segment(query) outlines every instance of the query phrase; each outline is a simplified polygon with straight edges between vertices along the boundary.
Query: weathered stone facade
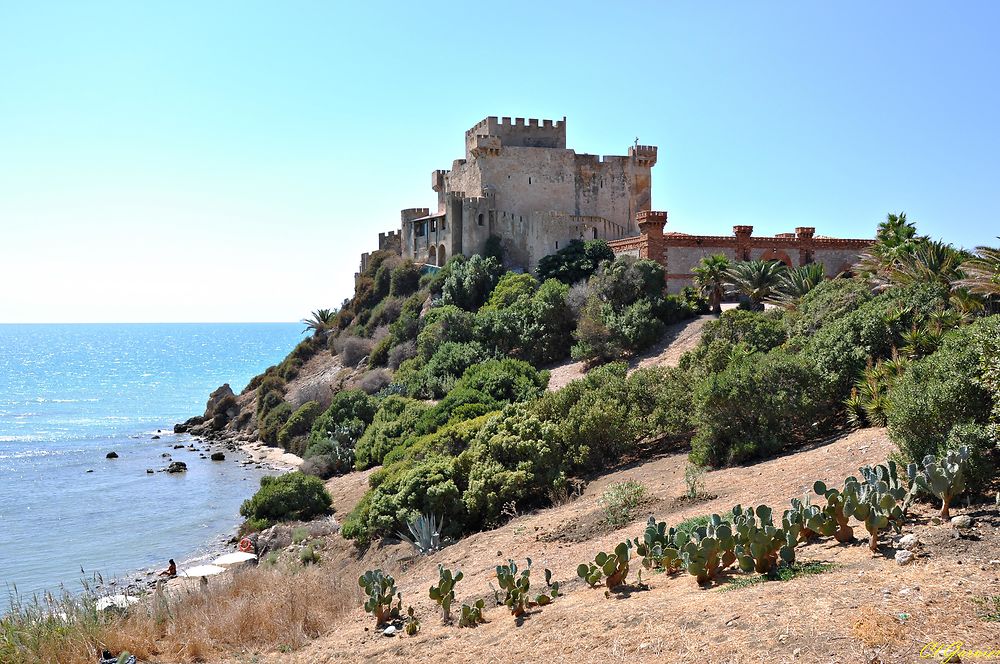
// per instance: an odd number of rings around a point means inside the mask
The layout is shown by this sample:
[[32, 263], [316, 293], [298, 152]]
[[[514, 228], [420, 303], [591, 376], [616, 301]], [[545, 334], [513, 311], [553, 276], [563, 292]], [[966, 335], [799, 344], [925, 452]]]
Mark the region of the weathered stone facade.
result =
[[[540, 258], [554, 252], [575, 239], [616, 239], [636, 234], [635, 214], [651, 207], [651, 170], [657, 159], [657, 147], [638, 145], [630, 146], [627, 156], [603, 156], [580, 154], [566, 147], [566, 119], [559, 121], [490, 116], [475, 125], [465, 134], [465, 157], [454, 161], [451, 169], [432, 172], [432, 188], [437, 194], [437, 209], [417, 208], [401, 210], [401, 228], [396, 239], [384, 241], [381, 234], [379, 249], [393, 250], [393, 242], [398, 242], [401, 255], [422, 263], [442, 265], [453, 255], [482, 253], [488, 238], [495, 234], [503, 244], [507, 267], [532, 270]], [[362, 256], [362, 270], [367, 259]]]
[[875, 241], [867, 239], [842, 239], [816, 236], [814, 227], [799, 227], [792, 233], [779, 234], [775, 236], [752, 236], [753, 226], [734, 226], [732, 236], [705, 236], [663, 231], [667, 220], [667, 212], [645, 211], [637, 214], [637, 224], [640, 228], [640, 235], [609, 242], [616, 255], [628, 255], [655, 260], [665, 267], [668, 292], [675, 293], [693, 283], [691, 271], [703, 257], [721, 253], [735, 261], [750, 260], [778, 260], [791, 267], [816, 262], [823, 264], [827, 276], [832, 277], [849, 270], [864, 250]]

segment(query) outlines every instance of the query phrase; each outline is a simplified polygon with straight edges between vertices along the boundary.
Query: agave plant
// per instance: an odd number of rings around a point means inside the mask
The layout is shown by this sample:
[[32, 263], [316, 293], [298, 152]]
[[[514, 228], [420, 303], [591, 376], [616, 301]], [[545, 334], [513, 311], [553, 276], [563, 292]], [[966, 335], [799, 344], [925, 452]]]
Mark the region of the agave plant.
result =
[[758, 310], [763, 308], [763, 302], [777, 294], [787, 269], [783, 263], [776, 261], [753, 260], [737, 263], [726, 272], [727, 283], [738, 293], [744, 296], [750, 301], [751, 307]]
[[442, 542], [440, 531], [443, 526], [443, 516], [440, 520], [434, 515], [422, 515], [407, 524], [410, 536], [400, 532], [396, 532], [400, 539], [409, 543], [423, 555], [438, 551], [442, 548]]
[[725, 294], [727, 283], [727, 272], [731, 266], [729, 258], [722, 254], [715, 254], [701, 258], [698, 266], [692, 269], [695, 283], [702, 295], [708, 298], [712, 313], [721, 314], [721, 302]]

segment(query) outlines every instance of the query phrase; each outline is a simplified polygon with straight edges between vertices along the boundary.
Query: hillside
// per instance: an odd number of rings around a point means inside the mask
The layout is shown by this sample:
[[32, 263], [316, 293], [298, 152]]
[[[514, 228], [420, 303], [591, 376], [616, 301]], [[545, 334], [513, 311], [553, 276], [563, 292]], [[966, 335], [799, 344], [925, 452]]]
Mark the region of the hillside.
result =
[[[576, 566], [628, 536], [639, 534], [649, 513], [672, 524], [702, 514], [727, 511], [734, 503], [785, 505], [789, 497], [803, 495], [817, 478], [832, 482], [856, 472], [859, 465], [883, 461], [893, 448], [884, 430], [871, 429], [854, 432], [791, 454], [748, 466], [709, 472], [705, 489], [717, 497], [693, 503], [683, 500], [685, 453], [673, 452], [593, 478], [579, 497], [568, 504], [516, 517], [501, 528], [472, 535], [433, 555], [412, 558], [409, 545], [382, 542], [356, 557], [352, 545], [333, 537], [323, 550], [324, 568], [347, 581], [367, 569], [379, 567], [395, 576], [405, 605], [413, 604], [422, 624], [418, 636], [388, 638], [372, 630], [373, 620], [359, 608], [344, 614], [323, 637], [298, 653], [264, 656], [260, 662], [467, 661], [529, 660], [590, 662], [629, 661], [756, 662], [917, 662], [919, 650], [931, 640], [962, 640], [967, 644], [994, 645], [1000, 632], [996, 624], [978, 621], [972, 599], [1000, 582], [1000, 564], [995, 560], [1000, 540], [1000, 512], [993, 506], [960, 510], [975, 517], [974, 530], [968, 533], [929, 524], [930, 506], [918, 505], [916, 523], [905, 528], [925, 543], [915, 563], [901, 568], [892, 559], [896, 547], [885, 544], [874, 558], [862, 544], [840, 545], [827, 540], [800, 548], [798, 560], [832, 563], [835, 569], [822, 574], [725, 591], [728, 585], [748, 575], [729, 575], [714, 587], [701, 589], [689, 575], [644, 574], [649, 590], [634, 588], [605, 599], [602, 589], [590, 589], [574, 575]], [[503, 607], [493, 608], [489, 584], [501, 555], [520, 561], [531, 556], [537, 570], [550, 567], [566, 593], [549, 606], [531, 611], [519, 626]], [[481, 598], [487, 599], [486, 623], [472, 630], [442, 625], [426, 589], [437, 580], [437, 564], [466, 573], [456, 590], [459, 603]], [[649, 487], [649, 499], [629, 526], [607, 533], [595, 498], [612, 482], [634, 479]], [[340, 511], [349, 511], [366, 477], [356, 473], [327, 482]]]

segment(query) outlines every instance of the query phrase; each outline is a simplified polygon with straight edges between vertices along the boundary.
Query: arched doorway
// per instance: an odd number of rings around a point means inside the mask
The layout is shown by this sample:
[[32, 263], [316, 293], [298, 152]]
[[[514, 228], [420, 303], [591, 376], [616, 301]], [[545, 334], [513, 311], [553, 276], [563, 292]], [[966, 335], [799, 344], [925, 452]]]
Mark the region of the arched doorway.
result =
[[428, 264], [437, 265], [437, 257], [436, 255], [437, 251], [436, 246], [432, 245], [429, 249], [428, 260]]
[[447, 258], [447, 254], [446, 250], [445, 245], [441, 244], [439, 247], [437, 255], [437, 266], [443, 266], [446, 262]]
[[794, 266], [788, 254], [782, 250], [770, 249], [762, 255], [761, 260], [766, 261], [780, 261], [790, 268]]

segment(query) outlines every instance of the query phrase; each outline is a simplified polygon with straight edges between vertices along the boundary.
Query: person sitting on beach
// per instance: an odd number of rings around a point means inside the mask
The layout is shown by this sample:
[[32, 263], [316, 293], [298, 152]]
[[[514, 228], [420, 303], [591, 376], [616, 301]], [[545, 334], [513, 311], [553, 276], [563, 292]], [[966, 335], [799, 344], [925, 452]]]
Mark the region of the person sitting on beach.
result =
[[172, 558], [171, 560], [170, 558], [168, 568], [157, 575], [162, 576], [166, 576], [170, 578], [173, 578], [177, 576], [177, 570], [175, 562]]

